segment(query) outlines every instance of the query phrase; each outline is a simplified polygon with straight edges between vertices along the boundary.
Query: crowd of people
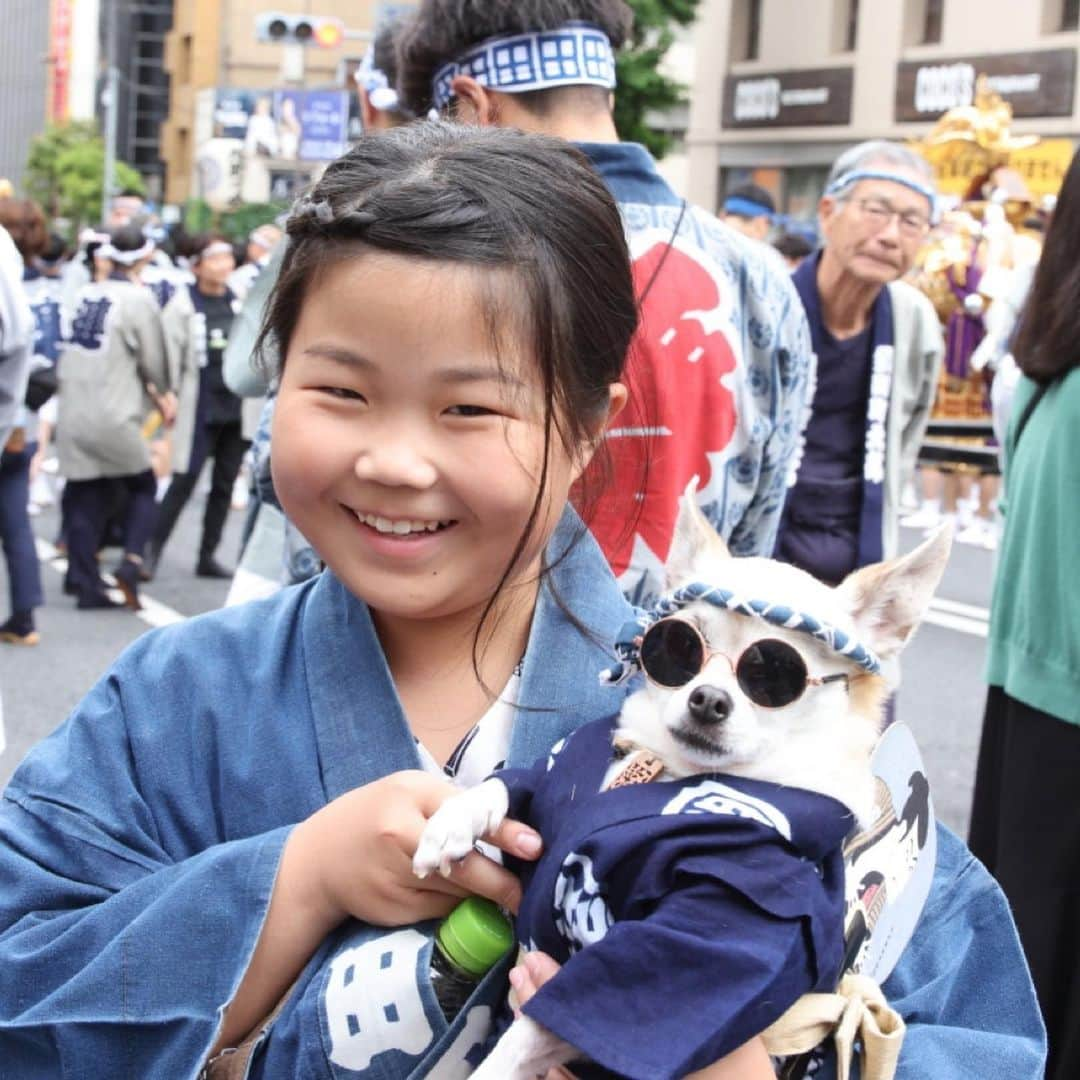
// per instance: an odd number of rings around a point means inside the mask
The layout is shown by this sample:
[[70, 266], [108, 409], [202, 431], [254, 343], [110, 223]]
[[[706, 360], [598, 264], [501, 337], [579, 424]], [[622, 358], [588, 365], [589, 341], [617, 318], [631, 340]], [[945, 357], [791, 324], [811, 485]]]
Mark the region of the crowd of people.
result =
[[[520, 888], [509, 870], [477, 852], [443, 877], [416, 880], [409, 864], [422, 825], [447, 794], [504, 764], [529, 765], [582, 723], [617, 713], [628, 689], [596, 684], [620, 628], [663, 593], [678, 496], [688, 489], [734, 555], [776, 555], [832, 585], [898, 552], [900, 501], [928, 424], [946, 347], [933, 305], [905, 281], [940, 209], [931, 168], [909, 148], [881, 140], [858, 145], [836, 159], [819, 207], [820, 247], [786, 252], [764, 244], [774, 206], [761, 188], [730, 193], [722, 221], [678, 196], [643, 146], [619, 142], [612, 114], [614, 55], [631, 33], [631, 10], [620, 0], [521, 0], [512, 4], [428, 0], [383, 31], [357, 76], [367, 133], [293, 206], [283, 227], [253, 231], [242, 268], [224, 236], [187, 237], [183, 266], [164, 259], [137, 214], [86, 236], [71, 261], [27, 200], [0, 199], [0, 268], [23, 279], [20, 296], [0, 287], [0, 417], [5, 432], [0, 510], [13, 610], [3, 639], [33, 644], [41, 587], [27, 503], [41, 443], [52, 438], [63, 484], [61, 533], [78, 608], [136, 607], [207, 461], [213, 461], [195, 573], [226, 577], [217, 553], [236, 478], [250, 443], [251, 503], [237, 585], [266, 598], [141, 637], [13, 776], [0, 811], [0, 1047], [15, 1076], [110, 1075], [249, 1077], [468, 1075], [504, 984], [481, 983], [471, 1010], [448, 1024], [424, 983], [432, 924], [470, 892], [516, 907]], [[1010, 436], [1004, 564], [1014, 569], [995, 589], [991, 681], [972, 840], [986, 867], [941, 824], [928, 899], [881, 991], [908, 1026], [896, 1078], [1072, 1077], [1080, 1067], [1069, 942], [1076, 926], [1076, 830], [1055, 828], [1077, 760], [1080, 631], [1065, 599], [1078, 484], [1067, 441], [1076, 413], [1069, 247], [1080, 201], [1080, 166], [1073, 162], [1032, 293], [1033, 318], [1011, 344], [1023, 375]], [[756, 1037], [695, 1076], [757, 1080], [775, 1072]], [[510, 821], [492, 839], [510, 856], [535, 859], [540, 838]], [[122, 548], [110, 594], [98, 558], [107, 541]], [[496, 71], [499, 49], [538, 59]], [[1037, 799], [1030, 823], [1000, 808]], [[1043, 729], [1056, 761], [1037, 769]], [[1029, 874], [1033, 843], [1047, 869]], [[517, 967], [515, 987], [541, 977]]]
[[[28, 383], [5, 444], [0, 495], [4, 510], [0, 523], [7, 562], [12, 612], [0, 629], [4, 642], [34, 646], [41, 638], [33, 614], [43, 599], [30, 515], [59, 498], [60, 521], [56, 544], [69, 561], [63, 590], [76, 598], [77, 609], [140, 608], [139, 585], [151, 579], [161, 552], [208, 458], [214, 462], [195, 574], [206, 577], [229, 577], [216, 556], [248, 444], [241, 432], [241, 401], [223, 382], [223, 357], [235, 313], [282, 234], [270, 223], [252, 231], [240, 266], [233, 243], [218, 234], [175, 234], [163, 248], [138, 196], [119, 196], [109, 225], [85, 230], [71, 247], [50, 229], [40, 205], [11, 195], [0, 199], [0, 222], [14, 246], [14, 296], [31, 320]], [[113, 544], [122, 550], [117, 564], [102, 573], [102, 551]], [[49, 464], [58, 483], [50, 484], [45, 469]]]

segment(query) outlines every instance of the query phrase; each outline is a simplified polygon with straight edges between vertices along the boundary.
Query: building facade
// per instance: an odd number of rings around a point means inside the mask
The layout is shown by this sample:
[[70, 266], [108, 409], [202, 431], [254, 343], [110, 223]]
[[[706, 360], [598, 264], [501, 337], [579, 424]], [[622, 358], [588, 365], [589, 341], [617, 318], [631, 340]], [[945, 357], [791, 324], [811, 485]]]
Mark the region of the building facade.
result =
[[[352, 89], [348, 79], [351, 63], [364, 53], [374, 23], [394, 8], [405, 6], [361, 0], [185, 0], [176, 4], [173, 27], [165, 41], [164, 65], [171, 83], [169, 111], [161, 130], [161, 155], [166, 164], [165, 202], [178, 203], [201, 194], [196, 157], [222, 126], [214, 119], [214, 94], [232, 90], [269, 91], [284, 87]], [[309, 46], [302, 49], [257, 40], [256, 20], [270, 11], [291, 15], [317, 15], [341, 19], [346, 31], [338, 47]]]
[[[729, 188], [750, 179], [772, 191], [780, 209], [797, 219], [811, 221], [831, 163], [844, 148], [869, 138], [920, 139], [946, 109], [973, 102], [976, 75], [987, 74], [991, 87], [1013, 106], [1015, 134], [1035, 133], [1048, 138], [1080, 139], [1080, 88], [1077, 77], [1077, 48], [1080, 43], [1080, 0], [804, 0], [703, 0], [695, 33], [699, 55], [714, 56], [717, 63], [696, 65], [687, 145], [689, 196], [704, 207], [717, 208]], [[1033, 159], [1030, 170], [1061, 169], [1060, 155], [1052, 167]]]
[[21, 185], [30, 139], [44, 128], [50, 68], [46, 61], [49, 55], [50, 5], [36, 0], [4, 0], [2, 7], [4, 17], [0, 39], [0, 177], [10, 179], [17, 188]]

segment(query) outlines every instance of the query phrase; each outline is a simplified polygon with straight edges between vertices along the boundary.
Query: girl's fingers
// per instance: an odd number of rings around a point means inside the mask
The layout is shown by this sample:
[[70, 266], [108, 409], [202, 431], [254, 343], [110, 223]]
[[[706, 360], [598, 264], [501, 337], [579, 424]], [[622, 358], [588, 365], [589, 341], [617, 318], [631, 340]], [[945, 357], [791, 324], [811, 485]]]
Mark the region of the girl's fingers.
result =
[[522, 961], [512, 969], [509, 976], [511, 984], [514, 988], [519, 1006], [524, 1006], [542, 986], [560, 970], [560, 965], [545, 953], [534, 951], [526, 954]]
[[449, 880], [456, 883], [468, 892], [485, 897], [516, 914], [521, 898], [521, 884], [513, 873], [478, 852], [473, 852], [452, 868]]
[[541, 837], [536, 831], [521, 822], [508, 818], [502, 822], [500, 826], [485, 838], [507, 853], [531, 861], [539, 857], [543, 846]]

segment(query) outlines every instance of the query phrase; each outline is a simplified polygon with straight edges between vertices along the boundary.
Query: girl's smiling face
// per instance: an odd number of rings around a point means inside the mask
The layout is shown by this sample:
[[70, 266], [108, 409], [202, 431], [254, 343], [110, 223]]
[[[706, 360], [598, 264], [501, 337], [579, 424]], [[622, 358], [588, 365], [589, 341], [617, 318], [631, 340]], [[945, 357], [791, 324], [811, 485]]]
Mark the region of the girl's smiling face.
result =
[[[380, 616], [413, 619], [440, 618], [482, 608], [494, 593], [526, 528], [537, 496], [544, 455], [544, 391], [521, 334], [495, 347], [483, 297], [502, 296], [512, 315], [514, 279], [506, 273], [377, 252], [331, 263], [308, 288], [288, 350], [275, 411], [272, 444], [274, 484], [286, 512], [342, 582]], [[552, 436], [544, 496], [529, 544], [510, 580], [534, 578], [543, 546], [554, 527], [587, 452], [574, 461], [556, 435]]]

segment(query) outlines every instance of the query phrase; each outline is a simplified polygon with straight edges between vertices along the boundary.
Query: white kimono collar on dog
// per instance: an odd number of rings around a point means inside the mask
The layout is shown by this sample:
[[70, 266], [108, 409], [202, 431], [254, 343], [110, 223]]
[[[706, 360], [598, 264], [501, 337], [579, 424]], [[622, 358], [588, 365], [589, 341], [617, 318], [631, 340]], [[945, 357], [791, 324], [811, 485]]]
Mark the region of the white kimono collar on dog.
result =
[[618, 663], [600, 673], [602, 683], [621, 684], [640, 670], [639, 650], [642, 636], [651, 624], [675, 613], [694, 602], [703, 601], [725, 609], [754, 617], [785, 629], [806, 633], [872, 674], [880, 673], [881, 663], [876, 653], [843, 630], [806, 613], [800, 612], [789, 606], [758, 599], [742, 597], [729, 590], [694, 582], [661, 599], [653, 609], [646, 611], [622, 627], [615, 645]]

